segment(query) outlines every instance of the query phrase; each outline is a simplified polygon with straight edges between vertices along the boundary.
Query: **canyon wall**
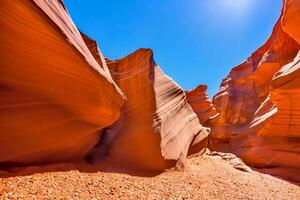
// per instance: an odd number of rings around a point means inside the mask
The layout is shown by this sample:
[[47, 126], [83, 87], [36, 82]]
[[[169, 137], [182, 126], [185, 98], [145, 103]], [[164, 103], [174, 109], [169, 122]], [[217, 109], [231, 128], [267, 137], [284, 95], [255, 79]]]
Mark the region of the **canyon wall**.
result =
[[210, 120], [216, 117], [220, 113], [217, 113], [216, 109], [212, 103], [206, 91], [207, 91], [208, 87], [205, 85], [200, 85], [194, 89], [187, 91], [186, 90], [186, 94], [188, 102], [191, 106], [197, 115], [201, 124], [205, 124], [206, 123]]
[[208, 121], [207, 125], [212, 128], [211, 141], [211, 148], [213, 149], [232, 152], [236, 154], [249, 164], [271, 174], [286, 176], [293, 179], [300, 180], [300, 71], [300, 0], [285, 0], [281, 15], [273, 30], [272, 34], [266, 43], [255, 52], [244, 62], [231, 70], [228, 76], [223, 80], [219, 90], [213, 99], [213, 103], [218, 113], [220, 114]]
[[196, 115], [188, 104], [183, 90], [170, 78], [164, 74], [160, 68], [156, 64], [153, 58], [153, 52], [149, 49], [140, 49], [130, 55], [118, 60], [113, 61], [107, 60], [108, 66], [113, 78], [123, 91], [127, 98], [127, 102], [122, 109], [122, 115], [118, 123], [110, 127], [113, 136], [116, 135], [109, 152], [109, 158], [124, 165], [133, 166], [138, 169], [144, 169], [161, 170], [174, 165], [174, 161], [184, 162], [189, 149], [199, 153], [206, 145], [209, 129], [205, 128], [200, 125]]
[[202, 127], [196, 115], [188, 104], [183, 90], [171, 79], [163, 73], [153, 60], [152, 51], [148, 49], [142, 49], [122, 59], [114, 61], [105, 60], [96, 42], [79, 31], [72, 21], [61, 0], [2, 0], [0, 8], [0, 63], [0, 166], [11, 167], [18, 165], [57, 162], [68, 162], [76, 160], [82, 160], [88, 156], [91, 161], [103, 161], [107, 159], [118, 163], [122, 166], [128, 166], [134, 168], [153, 170], [161, 170], [173, 166], [177, 163], [182, 163], [189, 154], [200, 152], [206, 146], [209, 129]]
[[184, 162], [188, 155], [201, 152], [206, 147], [210, 130], [200, 124], [211, 127], [210, 149], [235, 153], [252, 166], [264, 172], [300, 180], [300, 50], [300, 0], [285, 0], [281, 15], [273, 30], [272, 34], [266, 43], [251, 55], [246, 61], [234, 68], [222, 82], [220, 89], [211, 102], [206, 92], [207, 87], [202, 85], [185, 93], [169, 76], [165, 75], [153, 59], [153, 52], [149, 49], [141, 49], [121, 59], [115, 60], [105, 59], [96, 41], [81, 33], [74, 24], [62, 2], [58, 0], [2, 0], [0, 4], [0, 57], [1, 61], [0, 76], [0, 166], [12, 167], [18, 165], [82, 160], [88, 156], [90, 162], [100, 162], [111, 161], [120, 165], [137, 169], [162, 170]]
[[124, 103], [125, 98], [111, 78], [109, 72], [104, 70], [96, 61], [87, 47], [78, 30], [69, 17], [63, 6], [57, 1], [2, 0], [0, 8], [0, 34], [1, 38], [0, 47], [0, 57], [1, 61], [0, 74], [0, 162], [19, 163], [24, 164], [79, 159], [85, 156], [96, 143], [100, 135], [100, 130], [116, 121], [120, 115], [120, 109]]

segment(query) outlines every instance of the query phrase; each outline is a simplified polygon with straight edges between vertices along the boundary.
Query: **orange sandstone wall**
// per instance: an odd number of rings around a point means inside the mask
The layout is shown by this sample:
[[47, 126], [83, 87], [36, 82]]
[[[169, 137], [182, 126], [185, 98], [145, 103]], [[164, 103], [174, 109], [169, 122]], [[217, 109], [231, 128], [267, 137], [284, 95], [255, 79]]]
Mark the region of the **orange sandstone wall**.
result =
[[120, 109], [124, 102], [124, 97], [111, 78], [108, 71], [98, 64], [85, 44], [83, 39], [64, 8], [58, 1], [40, 0], [33, 1], [25, 0], [2, 0], [0, 8], [0, 58], [1, 62], [0, 75], [0, 163], [18, 163], [22, 164], [58, 161], [68, 161], [83, 158], [97, 142], [100, 135], [100, 130], [116, 121], [120, 115]]
[[206, 85], [199, 85], [199, 86], [192, 90], [186, 91], [186, 94], [188, 102], [191, 106], [197, 115], [201, 124], [205, 124], [206, 122], [212, 118], [216, 117], [218, 114], [208, 95], [206, 91], [208, 89]]
[[104, 157], [121, 165], [139, 169], [160, 170], [173, 166], [177, 163], [182, 163], [189, 154], [200, 152], [206, 146], [209, 129], [201, 126], [197, 117], [187, 102], [185, 93], [175, 82], [163, 73], [153, 60], [152, 50], [142, 49], [122, 59], [114, 61], [106, 61], [96, 42], [84, 34], [80, 33], [70, 18], [68, 13], [61, 0], [2, 0], [0, 8], [0, 63], [0, 166], [13, 166], [23, 164], [35, 164], [61, 161], [66, 162], [82, 159], [88, 155], [92, 158], [97, 158], [101, 161], [108, 161]]
[[165, 75], [157, 65], [153, 59], [153, 52], [149, 49], [139, 49], [139, 50], [124, 58], [114, 61], [108, 61], [108, 66], [113, 78], [127, 97], [127, 102], [122, 110], [122, 116], [116, 129], [119, 133], [113, 143], [109, 153], [109, 158], [124, 165], [140, 169], [144, 169], [161, 170], [174, 165], [176, 161], [183, 162], [187, 156], [189, 148], [194, 152], [201, 151], [206, 145], [207, 137], [209, 133], [209, 129], [202, 127], [192, 109], [187, 103], [185, 93], [172, 79]]
[[268, 41], [248, 58], [245, 62], [234, 68], [222, 82], [221, 86], [217, 94], [214, 96], [213, 103], [220, 115], [209, 121], [209, 124], [212, 128], [212, 148], [219, 150], [223, 150], [233, 152], [239, 156], [250, 165], [261, 168], [265, 171], [273, 174], [286, 176], [293, 179], [300, 180], [300, 67], [300, 0], [285, 0], [281, 16], [275, 26], [271, 36]]

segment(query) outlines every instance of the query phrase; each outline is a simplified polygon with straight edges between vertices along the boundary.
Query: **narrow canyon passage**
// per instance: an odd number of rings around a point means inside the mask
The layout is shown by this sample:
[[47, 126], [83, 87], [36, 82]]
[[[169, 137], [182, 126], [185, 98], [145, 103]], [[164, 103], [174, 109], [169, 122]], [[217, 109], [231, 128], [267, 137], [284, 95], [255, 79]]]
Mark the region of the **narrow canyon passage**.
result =
[[154, 60], [154, 52], [147, 48], [141, 48], [122, 58], [113, 60], [105, 57], [102, 53], [97, 42], [79, 30], [72, 20], [62, 0], [2, 0], [0, 4], [0, 186], [0, 199], [15, 198], [52, 198], [63, 195], [73, 199], [91, 198], [92, 194], [100, 198], [142, 198], [146, 196], [153, 198], [163, 197], [170, 198], [177, 197], [191, 199], [233, 199], [253, 199], [256, 195], [263, 199], [295, 199], [299, 196], [300, 166], [300, 0], [284, 0], [281, 14], [268, 40], [242, 63], [234, 68], [223, 80], [218, 91], [212, 99], [208, 97], [206, 85], [201, 85], [187, 92], [162, 70]]

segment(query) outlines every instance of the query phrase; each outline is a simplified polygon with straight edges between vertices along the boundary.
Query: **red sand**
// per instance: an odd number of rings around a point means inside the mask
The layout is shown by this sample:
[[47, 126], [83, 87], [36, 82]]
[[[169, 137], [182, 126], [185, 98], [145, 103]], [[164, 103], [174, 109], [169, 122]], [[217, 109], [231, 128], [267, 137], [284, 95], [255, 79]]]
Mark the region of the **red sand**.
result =
[[183, 172], [171, 170], [156, 176], [152, 177], [132, 176], [127, 174], [98, 172], [90, 173], [77, 171], [38, 173], [31, 175], [6, 178], [0, 179], [0, 199], [39, 199], [139, 199], [223, 199], [290, 199], [299, 199], [300, 193], [300, 187], [294, 183], [285, 181], [277, 178], [254, 171], [252, 173], [240, 171], [232, 167], [228, 162], [223, 160], [219, 157], [205, 155], [201, 157], [196, 157], [188, 160], [190, 167]]

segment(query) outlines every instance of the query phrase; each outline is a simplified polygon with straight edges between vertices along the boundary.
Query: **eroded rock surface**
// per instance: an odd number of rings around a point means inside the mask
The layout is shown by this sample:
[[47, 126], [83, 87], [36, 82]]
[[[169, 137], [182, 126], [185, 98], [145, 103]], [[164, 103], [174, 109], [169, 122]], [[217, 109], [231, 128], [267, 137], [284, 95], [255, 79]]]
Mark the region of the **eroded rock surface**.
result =
[[68, 162], [76, 160], [81, 160], [88, 155], [91, 160], [99, 158], [102, 162], [104, 157], [125, 166], [141, 169], [162, 170], [181, 162], [190, 154], [199, 152], [206, 147], [209, 130], [201, 126], [197, 117], [187, 102], [184, 91], [171, 79], [165, 75], [155, 63], [152, 57], [152, 51], [148, 49], [141, 49], [131, 55], [116, 61], [109, 61], [109, 68], [103, 55], [96, 42], [79, 31], [72, 21], [62, 1], [56, 0], [21, 0], [11, 1], [5, 0], [1, 2], [0, 14], [1, 58], [0, 79], [0, 167], [8, 168], [12, 166], [27, 164], [36, 164], [54, 162]]
[[57, 161], [69, 161], [83, 158], [97, 142], [102, 129], [110, 125], [119, 119], [121, 108], [124, 102], [124, 97], [111, 78], [109, 72], [99, 65], [86, 45], [79, 31], [73, 23], [63, 5], [58, 1], [41, 0], [37, 1], [21, 0], [2, 0], [0, 8], [0, 35], [1, 39], [0, 46], [0, 58], [1, 62], [0, 75], [0, 163], [10, 163], [27, 164]]
[[249, 173], [253, 172], [251, 168], [246, 165], [242, 160], [235, 155], [231, 153], [218, 152], [214, 151], [212, 152], [208, 151], [207, 153], [206, 151], [206, 155], [210, 156], [214, 158], [219, 158], [227, 162], [233, 167], [236, 169], [241, 170], [239, 171], [249, 172]]
[[[88, 154], [95, 159], [104, 157], [123, 166], [127, 166], [137, 169], [162, 170], [184, 161], [188, 155], [202, 151], [207, 145], [209, 129], [201, 126], [199, 121], [212, 127], [213, 132], [210, 142], [213, 149], [232, 152], [239, 156], [247, 163], [269, 173], [300, 180], [300, 49], [300, 0], [285, 0], [282, 13], [269, 40], [243, 63], [233, 69], [223, 81], [219, 91], [215, 96], [212, 105], [206, 93], [206, 86], [201, 86], [185, 93], [173, 80], [164, 74], [154, 61], [152, 51], [148, 49], [141, 49], [126, 57], [115, 61], [105, 60], [96, 42], [79, 31], [72, 21], [66, 9], [60, 0], [2, 0], [0, 4], [0, 63], [0, 167], [28, 164], [81, 160]], [[231, 155], [221, 154], [227, 159], [237, 161]]]
[[186, 158], [189, 148], [194, 152], [199, 151], [206, 147], [207, 137], [209, 133], [209, 129], [202, 127], [199, 122], [196, 115], [188, 104], [186, 98], [184, 91], [170, 78], [163, 73], [153, 60], [153, 52], [149, 49], [139, 49], [139, 50], [124, 58], [114, 61], [108, 61], [108, 66], [114, 80], [122, 90], [127, 97], [127, 101], [122, 110], [122, 117], [120, 122], [114, 125], [119, 133], [113, 143], [109, 153], [109, 158], [115, 161], [131, 167], [142, 169], [161, 170], [172, 166], [178, 161], [180, 162]]
[[271, 168], [272, 174], [284, 176], [300, 181], [300, 67], [299, 45], [300, 39], [300, 0], [285, 0], [281, 16], [274, 28], [271, 36], [267, 42], [255, 52], [244, 62], [238, 66], [232, 69], [228, 76], [224, 79], [218, 92], [214, 97], [213, 103], [220, 115], [209, 121], [212, 130], [212, 146], [214, 149], [232, 152], [242, 158], [246, 163], [259, 168]]
[[208, 95], [206, 91], [208, 89], [206, 85], [199, 85], [199, 86], [192, 90], [187, 91], [186, 94], [189, 105], [190, 104], [194, 111], [197, 115], [201, 124], [203, 124], [207, 122], [209, 120], [216, 117], [218, 114]]

